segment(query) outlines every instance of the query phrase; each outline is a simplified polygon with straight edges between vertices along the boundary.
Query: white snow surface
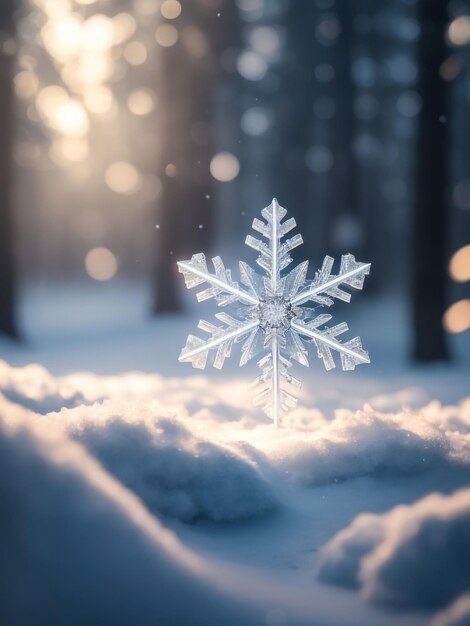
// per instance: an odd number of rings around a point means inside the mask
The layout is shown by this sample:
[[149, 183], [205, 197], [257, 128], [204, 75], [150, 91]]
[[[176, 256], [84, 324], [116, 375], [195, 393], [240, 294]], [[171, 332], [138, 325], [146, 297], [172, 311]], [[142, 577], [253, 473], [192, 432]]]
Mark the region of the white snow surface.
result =
[[[25, 625], [48, 624], [200, 624], [217, 623], [221, 615], [226, 624], [260, 624], [272, 610], [266, 600], [257, 602], [250, 598], [246, 588], [243, 600], [235, 582], [229, 585], [230, 577], [220, 569], [218, 581], [208, 563], [189, 551], [147, 511], [138, 498], [107, 474], [83, 448], [66, 438], [60, 429], [41, 424], [17, 409], [10, 410], [9, 419], [4, 417], [7, 405], [3, 404], [0, 426], [0, 490], [3, 513], [0, 518], [2, 557], [0, 564], [2, 599], [0, 610], [0, 623]], [[307, 623], [291, 614], [293, 623]]]
[[[470, 462], [470, 398], [443, 406], [436, 400], [417, 408], [393, 408], [410, 397], [405, 393], [376, 394], [359, 409], [340, 408], [331, 418], [317, 408], [298, 408], [287, 416], [278, 429], [249, 404], [245, 379], [176, 378], [136, 372], [110, 376], [82, 373], [54, 376], [40, 365], [13, 368], [0, 361], [0, 526], [0, 585], [9, 601], [0, 603], [0, 622], [17, 624], [88, 623], [189, 625], [201, 624], [381, 626], [429, 624], [433, 614], [469, 588]], [[460, 604], [435, 618], [446, 626], [462, 624]], [[355, 389], [366, 397], [369, 386], [361, 384]], [[401, 612], [388, 612], [389, 605], [402, 608]]]
[[215, 441], [204, 435], [204, 428], [195, 429], [189, 420], [171, 413], [167, 414], [158, 406], [140, 402], [107, 401], [65, 410], [49, 415], [48, 419], [64, 425], [70, 437], [81, 443], [111, 473], [140, 496], [151, 511], [158, 512], [187, 521], [202, 517], [216, 521], [232, 521], [258, 516], [276, 508], [277, 503], [273, 488], [264, 477], [254, 448]]
[[366, 598], [392, 606], [433, 607], [445, 606], [470, 586], [470, 489], [465, 489], [448, 496], [434, 493], [409, 506], [401, 505], [382, 515], [362, 514], [355, 519], [350, 526], [336, 535], [323, 550], [319, 575], [322, 580], [352, 587], [359, 587]]

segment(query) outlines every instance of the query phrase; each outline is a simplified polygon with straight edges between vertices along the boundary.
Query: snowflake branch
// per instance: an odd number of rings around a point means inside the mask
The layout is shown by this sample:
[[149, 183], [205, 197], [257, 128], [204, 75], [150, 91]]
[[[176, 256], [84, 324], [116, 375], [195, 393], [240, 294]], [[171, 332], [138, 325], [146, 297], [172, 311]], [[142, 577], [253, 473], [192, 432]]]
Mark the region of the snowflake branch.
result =
[[[309, 337], [315, 340], [315, 342], [320, 342], [346, 356], [342, 359], [343, 369], [354, 369], [355, 364], [367, 363], [371, 363], [367, 352], [363, 350], [358, 337], [345, 344], [325, 334], [320, 331], [316, 331], [292, 320], [291, 325], [292, 329], [299, 333]], [[357, 350], [351, 348], [356, 346]], [[348, 330], [346, 325], [345, 330]]]
[[[323, 293], [349, 301], [351, 295], [338, 289], [337, 286], [343, 283], [357, 289], [362, 289], [365, 276], [369, 274], [372, 263], [356, 263], [353, 255], [343, 255], [342, 262], [339, 275], [331, 277], [330, 272], [333, 262], [332, 257], [326, 257], [321, 271], [311, 287], [295, 296], [290, 303], [294, 306], [302, 304], [311, 299], [315, 296]], [[343, 271], [343, 267], [353, 266], [352, 270]], [[323, 279], [325, 275], [329, 278]]]
[[[230, 274], [229, 270], [226, 270], [220, 258], [216, 256], [213, 261], [217, 274], [211, 274], [207, 269], [205, 258], [203, 254], [193, 255], [191, 261], [178, 261], [178, 270], [184, 275], [187, 287], [189, 288], [201, 285], [205, 282], [209, 283], [214, 288], [202, 291], [198, 295], [198, 302], [208, 298], [220, 296], [221, 291], [230, 294], [240, 301], [247, 304], [256, 305], [259, 303], [258, 299], [239, 287], [238, 284], [231, 280]], [[218, 304], [228, 304], [230, 301], [223, 300]]]
[[[210, 339], [206, 341], [198, 337], [190, 335], [187, 342], [180, 355], [179, 362], [192, 361], [195, 367], [199, 367], [198, 363], [193, 358], [203, 353], [207, 353], [211, 350], [218, 347], [223, 344], [232, 343], [234, 339], [245, 334], [259, 325], [259, 320], [253, 320], [246, 324], [237, 326], [232, 330], [224, 333], [224, 329], [215, 327], [203, 322], [204, 329], [216, 334]], [[201, 368], [204, 370], [206, 359], [200, 362]], [[196, 347], [189, 349], [192, 345], [196, 345]], [[220, 334], [216, 332], [219, 330]]]
[[[275, 284], [279, 287], [280, 272], [292, 262], [292, 257], [288, 254], [291, 250], [303, 243], [302, 237], [299, 233], [281, 243], [284, 236], [292, 230], [296, 225], [295, 219], [291, 218], [282, 223], [282, 221], [287, 212], [274, 198], [271, 204], [262, 210], [262, 215], [266, 223], [258, 219], [254, 219], [252, 228], [268, 240], [268, 245], [252, 235], [247, 236], [245, 242], [247, 245], [260, 253], [256, 261], [267, 273], [270, 279], [270, 288], [272, 289]], [[272, 295], [278, 295], [275, 291]]]

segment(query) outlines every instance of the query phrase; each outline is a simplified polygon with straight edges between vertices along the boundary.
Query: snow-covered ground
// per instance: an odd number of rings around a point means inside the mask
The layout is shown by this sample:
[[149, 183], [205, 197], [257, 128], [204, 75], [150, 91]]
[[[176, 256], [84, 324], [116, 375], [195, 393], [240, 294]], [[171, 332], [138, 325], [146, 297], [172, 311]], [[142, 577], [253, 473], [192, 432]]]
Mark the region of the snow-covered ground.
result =
[[177, 361], [179, 350], [202, 312], [190, 308], [185, 314], [152, 320], [143, 318], [145, 291], [114, 290], [111, 284], [94, 294], [84, 290], [29, 293], [23, 310], [27, 341], [20, 346], [0, 341], [0, 499], [2, 503], [0, 553], [1, 623], [24, 624], [202, 624], [382, 626], [401, 625], [463, 626], [469, 618], [470, 558], [470, 350], [468, 334], [454, 339], [454, 364], [415, 369], [406, 362], [406, 313], [394, 299], [361, 302], [356, 298], [346, 317], [371, 354], [372, 365], [352, 372], [325, 372], [320, 361], [301, 373], [305, 384], [299, 408], [287, 416], [278, 430], [251, 405], [246, 383], [257, 374], [255, 366], [239, 370], [235, 358], [220, 372], [208, 370], [203, 377]]

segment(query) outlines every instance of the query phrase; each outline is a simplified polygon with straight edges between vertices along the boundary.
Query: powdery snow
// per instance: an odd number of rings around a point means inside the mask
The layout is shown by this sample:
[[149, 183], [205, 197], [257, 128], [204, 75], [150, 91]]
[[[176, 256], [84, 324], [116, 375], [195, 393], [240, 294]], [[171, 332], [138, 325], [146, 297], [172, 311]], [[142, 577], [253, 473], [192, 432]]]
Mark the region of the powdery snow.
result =
[[[110, 622], [117, 623], [214, 624], [248, 624], [305, 624], [347, 626], [424, 626], [431, 617], [422, 607], [443, 608], [470, 587], [468, 528], [470, 521], [470, 488], [448, 497], [437, 493], [411, 504], [433, 491], [449, 492], [469, 485], [470, 455], [470, 399], [445, 407], [435, 400], [419, 409], [386, 410], [395, 404], [382, 397], [382, 411], [367, 404], [360, 410], [339, 410], [328, 420], [319, 409], [299, 408], [288, 415], [279, 429], [250, 406], [244, 380], [212, 380], [203, 377], [173, 378], [139, 373], [105, 376], [85, 373], [54, 377], [37, 365], [14, 369], [0, 362], [0, 498], [2, 502], [0, 577], [10, 603], [0, 606], [2, 624], [16, 614], [18, 624], [43, 623], [55, 618], [58, 623]], [[387, 613], [382, 605], [419, 608], [418, 612]], [[449, 626], [457, 608], [436, 618]]]
[[[223, 566], [199, 558], [185, 547], [148, 512], [139, 499], [108, 474], [77, 444], [67, 439], [59, 429], [49, 424], [47, 428], [24, 411], [13, 410], [11, 419], [0, 419], [0, 497], [2, 504], [0, 577], [2, 592], [0, 607], [0, 623], [30, 626], [34, 624], [101, 624], [128, 625], [132, 624], [201, 625], [224, 623], [235, 626], [268, 623], [270, 615], [280, 614], [294, 624], [307, 624], [311, 621], [283, 600], [281, 591], [263, 589], [263, 584], [246, 577], [242, 582]], [[254, 599], [253, 587], [257, 589], [258, 599]], [[2, 414], [8, 406], [2, 402]]]
[[319, 574], [321, 580], [347, 586], [360, 588], [365, 597], [373, 601], [393, 606], [430, 607], [444, 606], [470, 586], [470, 489], [458, 491], [450, 496], [432, 494], [409, 506], [401, 505], [382, 515], [360, 515], [349, 526], [334, 537], [324, 549]]
[[48, 416], [49, 420], [64, 425], [69, 435], [84, 445], [88, 451], [102, 463], [104, 467], [141, 497], [150, 510], [166, 514], [187, 521], [202, 517], [216, 521], [234, 521], [258, 516], [276, 508], [277, 504], [273, 489], [262, 474], [262, 465], [255, 450], [248, 446], [232, 446], [204, 436], [204, 428], [196, 429], [190, 420], [170, 414], [164, 415], [159, 407], [137, 402], [107, 401], [105, 403], [79, 407]]

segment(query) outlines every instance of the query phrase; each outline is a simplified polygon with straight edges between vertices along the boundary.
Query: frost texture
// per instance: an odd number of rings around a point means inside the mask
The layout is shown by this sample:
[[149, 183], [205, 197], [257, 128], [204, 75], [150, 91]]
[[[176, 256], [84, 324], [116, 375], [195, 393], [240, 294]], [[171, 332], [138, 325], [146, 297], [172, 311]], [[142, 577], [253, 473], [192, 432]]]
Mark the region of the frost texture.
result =
[[272, 203], [261, 211], [265, 221], [254, 219], [252, 226], [264, 239], [248, 235], [245, 243], [258, 252], [257, 264], [265, 271], [261, 276], [245, 262], [239, 262], [240, 283], [234, 281], [230, 272], [219, 257], [212, 259], [214, 271], [209, 270], [204, 254], [195, 254], [190, 260], [178, 262], [179, 271], [183, 274], [187, 288], [205, 286], [196, 294], [199, 302], [212, 298], [222, 307], [233, 304], [238, 305], [233, 316], [224, 312], [214, 315], [220, 324], [201, 320], [198, 327], [210, 335], [208, 340], [190, 334], [178, 360], [189, 362], [196, 368], [205, 369], [209, 356], [213, 355], [213, 366], [220, 369], [231, 354], [233, 344], [241, 342], [241, 367], [258, 354], [265, 353], [258, 362], [261, 373], [252, 384], [259, 389], [253, 400], [275, 421], [298, 402], [289, 390], [293, 387], [300, 387], [302, 383], [290, 374], [293, 359], [304, 366], [309, 366], [307, 344], [313, 344], [327, 371], [335, 367], [333, 352], [339, 353], [343, 370], [354, 370], [357, 364], [370, 363], [368, 353], [363, 349], [359, 336], [344, 342], [337, 338], [349, 329], [345, 322], [328, 327], [332, 315], [316, 313], [317, 308], [334, 304], [335, 298], [349, 303], [351, 296], [343, 287], [362, 289], [365, 276], [369, 274], [370, 264], [356, 262], [352, 254], [342, 255], [339, 274], [332, 273], [334, 259], [327, 256], [312, 280], [307, 280], [308, 261], [302, 262], [286, 274], [281, 273], [293, 262], [289, 252], [303, 242], [300, 234], [284, 239], [297, 226], [293, 217], [283, 221], [287, 212], [274, 198]]

